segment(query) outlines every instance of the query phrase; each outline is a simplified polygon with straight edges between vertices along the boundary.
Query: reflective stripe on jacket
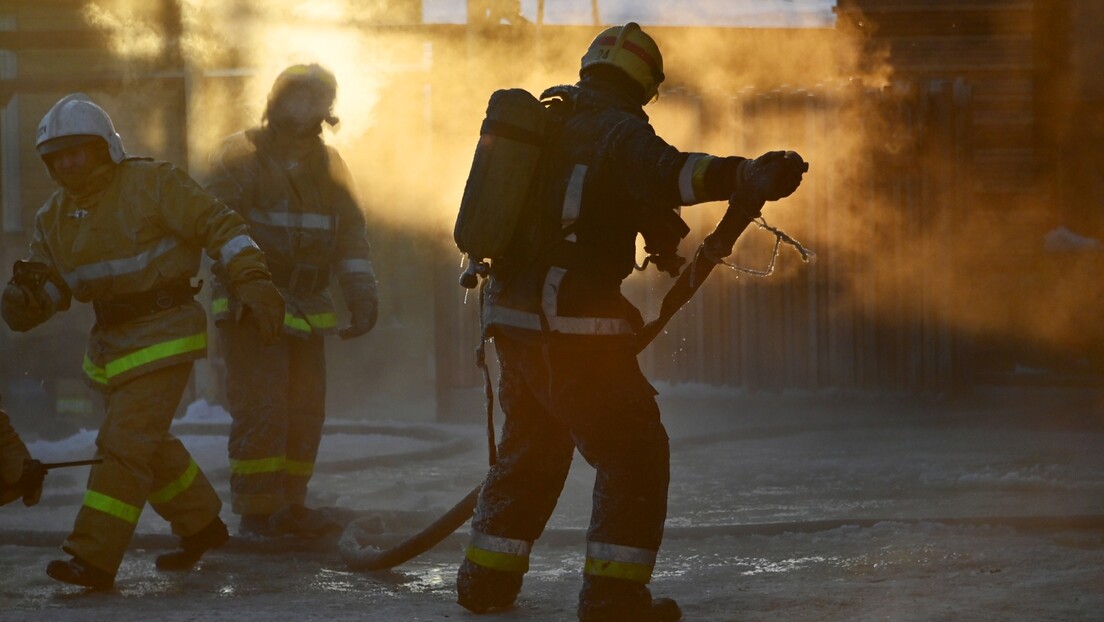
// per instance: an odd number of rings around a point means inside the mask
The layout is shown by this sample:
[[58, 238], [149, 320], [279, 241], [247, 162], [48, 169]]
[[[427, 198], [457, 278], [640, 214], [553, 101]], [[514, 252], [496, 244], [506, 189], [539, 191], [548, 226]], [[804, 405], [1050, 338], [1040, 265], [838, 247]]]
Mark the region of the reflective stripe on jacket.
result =
[[[620, 284], [636, 267], [637, 235], [644, 232], [646, 242], [657, 213], [677, 211], [680, 206], [727, 198], [734, 185], [732, 175], [742, 158], [720, 158], [706, 154], [681, 152], [656, 135], [640, 105], [605, 85], [583, 81], [580, 86], [550, 89], [550, 93], [569, 96], [575, 103], [552, 144], [546, 146], [548, 179], [536, 207], [538, 239], [520, 247], [537, 248], [533, 257], [496, 260], [485, 294], [483, 324], [569, 335], [631, 335], [641, 322], [638, 311], [621, 295]], [[667, 250], [673, 253], [685, 230], [666, 243]]]
[[[47, 263], [61, 275], [69, 290], [60, 296], [89, 302], [144, 292], [197, 275], [201, 251], [206, 251], [235, 281], [269, 276], [262, 254], [248, 234], [246, 222], [197, 185], [187, 174], [170, 164], [143, 159], [128, 159], [119, 164], [112, 180], [96, 204], [86, 209], [78, 208], [64, 190], [57, 191], [37, 214], [30, 259]], [[145, 372], [205, 357], [207, 344], [206, 320], [202, 307], [194, 302], [115, 324], [98, 323], [92, 328], [83, 367], [93, 387], [109, 388]]]

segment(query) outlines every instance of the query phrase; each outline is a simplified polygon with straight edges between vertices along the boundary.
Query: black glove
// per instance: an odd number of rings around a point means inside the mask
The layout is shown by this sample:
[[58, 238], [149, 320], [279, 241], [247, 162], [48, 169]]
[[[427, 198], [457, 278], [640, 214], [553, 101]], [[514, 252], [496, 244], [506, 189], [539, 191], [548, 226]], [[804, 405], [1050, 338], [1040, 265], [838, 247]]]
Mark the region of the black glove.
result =
[[734, 194], [739, 194], [760, 201], [775, 201], [788, 196], [794, 192], [801, 183], [803, 173], [808, 170], [808, 164], [803, 161], [800, 155], [792, 151], [770, 151], [753, 160], [744, 161], [740, 166], [737, 185]]
[[252, 323], [260, 335], [265, 345], [272, 345], [279, 341], [282, 335], [286, 307], [284, 298], [275, 285], [267, 278], [247, 281], [236, 286], [236, 293], [243, 306], [242, 317]]
[[21, 489], [23, 502], [25, 506], [29, 507], [38, 503], [40, 499], [42, 492], [44, 480], [47, 470], [40, 461], [31, 459], [24, 460], [23, 471], [19, 483]]
[[18, 332], [27, 331], [50, 317], [54, 311], [54, 303], [43, 287], [33, 288], [10, 281], [5, 288], [0, 303], [0, 314], [11, 329]]
[[366, 297], [350, 300], [348, 304], [351, 314], [350, 325], [340, 330], [339, 335], [341, 339], [345, 340], [361, 336], [372, 330], [378, 320], [378, 296], [373, 282], [373, 287], [369, 288], [370, 295]]

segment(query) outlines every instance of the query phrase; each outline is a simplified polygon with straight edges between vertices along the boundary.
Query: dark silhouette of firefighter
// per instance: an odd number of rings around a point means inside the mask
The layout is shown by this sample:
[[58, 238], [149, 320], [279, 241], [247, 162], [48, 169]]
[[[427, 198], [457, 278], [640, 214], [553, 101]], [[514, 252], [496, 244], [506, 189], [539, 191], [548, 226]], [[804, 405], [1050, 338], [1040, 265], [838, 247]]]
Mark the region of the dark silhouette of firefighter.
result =
[[4, 320], [15, 331], [28, 331], [71, 305], [72, 299], [93, 304], [96, 317], [83, 365], [88, 382], [105, 395], [106, 416], [95, 442], [102, 462], [91, 467], [87, 489], [73, 529], [61, 548], [73, 558], [49, 562], [46, 573], [56, 580], [98, 589], [110, 589], [147, 500], [181, 538], [181, 549], [158, 556], [157, 567], [168, 570], [190, 569], [205, 551], [227, 542], [227, 529], [219, 517], [222, 502], [183, 444], [170, 433], [170, 424], [187, 385], [194, 361], [207, 355], [207, 320], [203, 308], [193, 299], [198, 288], [192, 285], [203, 251], [222, 268], [247, 310], [248, 327], [263, 339], [275, 339], [284, 315], [284, 302], [269, 277], [262, 252], [248, 235], [246, 223], [172, 164], [128, 156], [108, 114], [83, 94], [72, 94], [57, 101], [38, 126], [36, 149], [59, 188], [36, 214], [28, 260], [17, 262], [0, 306]]
[[[325, 420], [326, 369], [323, 337], [336, 333], [344, 340], [364, 335], [374, 327], [378, 313], [377, 281], [372, 266], [364, 216], [355, 197], [353, 179], [338, 151], [322, 142], [322, 124], [336, 125], [333, 109], [337, 85], [333, 74], [317, 64], [290, 66], [278, 76], [270, 91], [262, 125], [227, 137], [214, 156], [208, 189], [248, 220], [251, 233], [267, 257], [274, 280], [288, 303], [281, 337], [273, 346], [260, 343], [256, 335], [231, 320], [241, 303], [217, 286], [212, 304], [227, 367], [227, 392], [233, 421], [229, 441], [233, 511], [241, 515], [240, 532], [262, 537], [284, 535], [316, 536], [341, 528], [323, 512], [306, 507], [305, 503]], [[336, 279], [351, 316], [351, 324], [339, 330], [329, 287]]]
[[[677, 213], [680, 206], [727, 199], [742, 212], [739, 231], [758, 216], [764, 201], [780, 199], [796, 191], [806, 165], [794, 152], [771, 152], [755, 159], [680, 152], [656, 135], [642, 107], [654, 99], [664, 78], [661, 54], [654, 40], [634, 22], [602, 31], [582, 57], [579, 83], [551, 88], [539, 98], [547, 105], [533, 108], [537, 99], [517, 89], [495, 92], [488, 109], [456, 229], [458, 246], [472, 257], [493, 258], [474, 272], [485, 274], [482, 321], [494, 343], [501, 368], [499, 396], [505, 419], [497, 459], [484, 482], [471, 525], [472, 536], [457, 579], [458, 603], [477, 614], [512, 605], [520, 591], [534, 541], [539, 538], [556, 504], [576, 449], [597, 471], [577, 615], [583, 621], [669, 621], [682, 617], [678, 605], [669, 598], [653, 599], [648, 587], [663, 534], [669, 478], [669, 444], [651, 386], [637, 363], [642, 316], [620, 291], [621, 283], [636, 267], [636, 238], [643, 235], [648, 262], [673, 275], [679, 272], [678, 243], [689, 231]], [[532, 183], [523, 172], [487, 169], [532, 164]], [[471, 252], [481, 234], [490, 250]], [[514, 185], [494, 181], [519, 179]]]
[[40, 462], [32, 459], [25, 445], [11, 424], [7, 414], [0, 406], [0, 505], [5, 505], [17, 499], [21, 498], [25, 506], [29, 507], [37, 504], [41, 497], [46, 470]]

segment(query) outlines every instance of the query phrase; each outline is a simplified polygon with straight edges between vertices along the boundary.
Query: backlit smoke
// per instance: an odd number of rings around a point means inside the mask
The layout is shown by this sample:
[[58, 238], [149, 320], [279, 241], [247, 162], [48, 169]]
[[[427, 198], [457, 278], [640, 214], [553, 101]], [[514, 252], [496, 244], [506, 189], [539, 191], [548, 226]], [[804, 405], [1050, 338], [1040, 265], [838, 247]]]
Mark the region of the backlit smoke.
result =
[[[1075, 338], [1077, 328], [1068, 312], [1053, 313], [1057, 301], [1075, 310], [1080, 281], [1039, 281], [1015, 313], [1009, 313], [1007, 295], [978, 291], [974, 263], [1026, 242], [1010, 231], [1006, 220], [977, 215], [966, 191], [923, 214], [885, 183], [888, 177], [946, 165], [947, 153], [932, 149], [921, 133], [889, 112], [893, 99], [925, 85], [897, 80], [883, 53], [869, 47], [862, 34], [844, 29], [715, 29], [666, 26], [683, 23], [677, 3], [668, 3], [671, 15], [646, 14], [654, 23], [642, 23], [663, 49], [667, 77], [658, 102], [647, 109], [659, 134], [682, 150], [755, 156], [769, 149], [797, 149], [813, 164], [804, 186], [793, 198], [768, 207], [767, 218], [817, 250], [821, 261], [836, 262], [835, 285], [854, 297], [845, 305], [898, 322], [902, 309], [922, 306], [941, 320], [970, 332], [1022, 333], [1027, 317], [1047, 316], [1046, 327], [1034, 333], [1058, 344]], [[461, 25], [392, 27], [383, 20], [394, 4], [340, 0], [181, 0], [182, 33], [173, 40], [157, 40], [152, 25], [166, 17], [139, 0], [99, 0], [88, 4], [87, 19], [111, 35], [112, 48], [126, 62], [141, 66], [166, 50], [177, 50], [188, 76], [188, 153], [192, 172], [201, 178], [206, 156], [221, 137], [259, 123], [271, 80], [289, 64], [317, 62], [335, 71], [339, 85], [336, 112], [342, 124], [325, 138], [340, 149], [353, 170], [371, 222], [426, 234], [439, 242], [441, 252], [453, 253], [450, 234], [488, 96], [496, 88], [521, 87], [537, 93], [549, 85], [575, 82], [581, 55], [598, 28], [527, 24], [513, 34], [500, 30], [488, 35]], [[718, 219], [723, 205], [685, 209], [685, 217], [699, 236]], [[770, 238], [742, 240], [737, 248], [744, 263], [765, 264]], [[809, 268], [789, 257], [781, 262], [775, 279], [799, 278]]]

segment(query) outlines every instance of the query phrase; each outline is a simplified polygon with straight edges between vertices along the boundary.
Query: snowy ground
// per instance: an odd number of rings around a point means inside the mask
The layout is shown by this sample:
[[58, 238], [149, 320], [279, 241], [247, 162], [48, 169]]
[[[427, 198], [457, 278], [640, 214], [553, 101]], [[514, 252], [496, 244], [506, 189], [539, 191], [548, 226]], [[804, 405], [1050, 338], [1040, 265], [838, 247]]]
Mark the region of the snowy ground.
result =
[[[1104, 400], [1099, 392], [1002, 388], [944, 402], [828, 395], [744, 395], [699, 388], [663, 388], [661, 402], [672, 439], [672, 481], [668, 527], [652, 591], [678, 599], [688, 620], [1026, 620], [1099, 620], [1104, 607]], [[334, 541], [259, 543], [236, 538], [188, 574], [159, 573], [153, 559], [174, 542], [155, 513], [146, 511], [113, 593], [95, 594], [51, 581], [42, 571], [70, 526], [81, 497], [86, 468], [51, 472], [42, 504], [28, 510], [17, 503], [0, 509], [0, 620], [448, 620], [573, 620], [593, 471], [578, 459], [547, 533], [534, 549], [531, 572], [516, 608], [486, 619], [469, 614], [453, 602], [455, 574], [465, 537], [461, 531], [429, 553], [386, 573], [351, 572], [340, 560]], [[313, 503], [378, 515], [383, 542], [393, 542], [442, 514], [481, 480], [486, 453], [481, 425], [333, 420], [312, 487]], [[197, 403], [174, 428], [227, 499], [224, 415]], [[32, 453], [49, 462], [90, 456], [92, 432], [61, 441], [32, 443]], [[222, 516], [234, 529], [237, 519], [225, 508]]]

